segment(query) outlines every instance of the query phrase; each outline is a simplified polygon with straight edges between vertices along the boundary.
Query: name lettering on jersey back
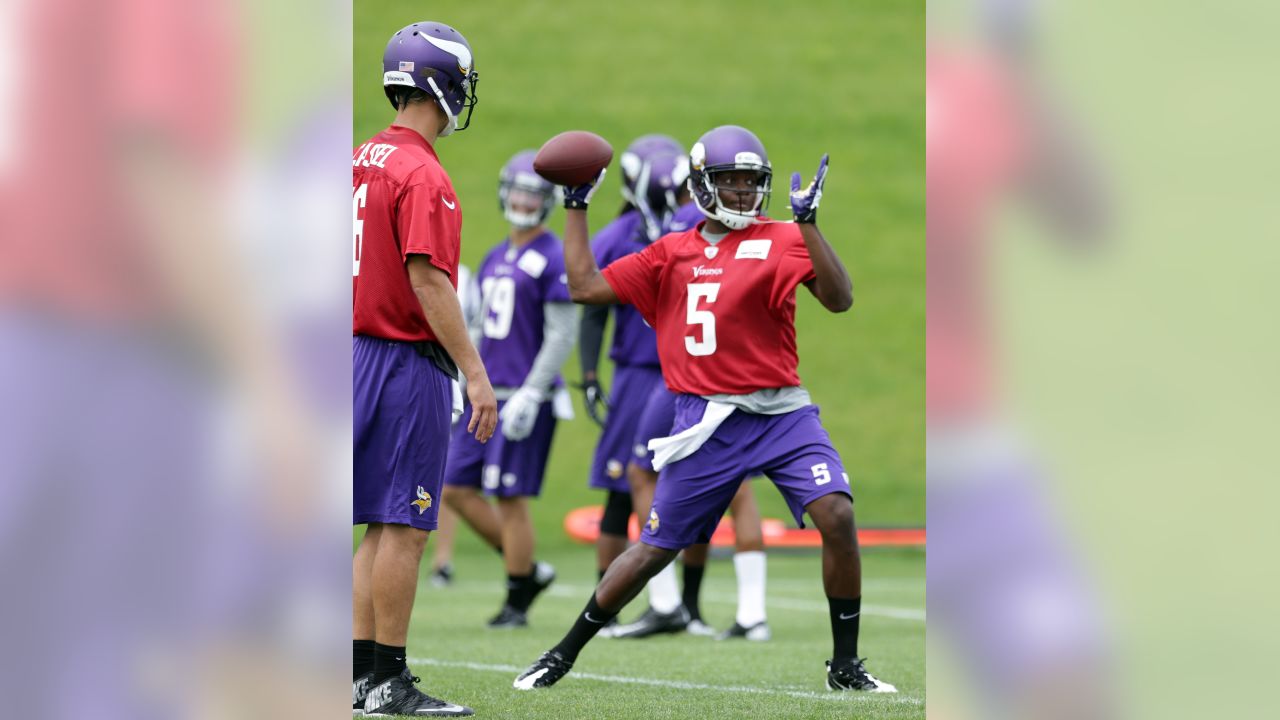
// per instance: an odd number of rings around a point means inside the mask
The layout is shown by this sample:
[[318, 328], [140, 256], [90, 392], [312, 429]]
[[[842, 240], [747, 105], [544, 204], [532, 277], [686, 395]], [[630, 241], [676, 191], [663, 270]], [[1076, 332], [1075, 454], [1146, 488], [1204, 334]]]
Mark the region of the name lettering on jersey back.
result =
[[693, 275], [695, 279], [698, 278], [708, 276], [719, 276], [724, 274], [724, 268], [709, 268], [700, 265], [693, 267]]
[[360, 153], [353, 161], [353, 167], [372, 167], [385, 168], [385, 163], [391, 153], [399, 148], [395, 145], [383, 143], [367, 143], [360, 147]]

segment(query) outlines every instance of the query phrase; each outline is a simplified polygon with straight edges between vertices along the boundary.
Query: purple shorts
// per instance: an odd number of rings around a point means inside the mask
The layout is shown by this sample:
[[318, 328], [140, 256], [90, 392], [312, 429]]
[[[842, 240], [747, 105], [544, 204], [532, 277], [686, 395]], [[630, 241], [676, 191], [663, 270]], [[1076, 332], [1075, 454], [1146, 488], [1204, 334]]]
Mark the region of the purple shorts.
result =
[[[849, 482], [842, 462], [820, 422], [818, 407], [810, 405], [783, 415], [760, 415], [734, 411], [703, 446], [688, 457], [666, 466], [656, 488], [653, 507], [642, 532], [642, 542], [673, 551], [708, 541], [744, 478], [760, 474], [768, 476], [780, 491], [801, 528], [806, 505], [827, 494], [842, 493], [852, 498]], [[701, 419], [707, 402], [698, 396], [676, 395], [676, 418], [672, 435], [692, 426]]]
[[[544, 402], [529, 437], [516, 442], [507, 440], [502, 434], [501, 420], [494, 434], [484, 445], [466, 431], [473, 411], [469, 405], [455, 427], [451, 438], [445, 472], [446, 485], [482, 488], [487, 495], [499, 497], [537, 497], [540, 493], [556, 424], [551, 402]], [[500, 411], [505, 404], [503, 400], [498, 406]]]
[[630, 488], [625, 469], [632, 456], [637, 426], [644, 408], [655, 388], [665, 388], [660, 369], [652, 366], [632, 366], [618, 365], [615, 371], [607, 421], [599, 439], [589, 477], [589, 487], [619, 492], [630, 493]]
[[407, 525], [428, 531], [436, 528], [448, 442], [452, 401], [451, 379], [428, 358], [421, 357], [411, 344], [364, 336], [353, 336], [353, 524], [384, 523]]
[[663, 383], [653, 389], [641, 413], [633, 443], [631, 462], [640, 468], [649, 472], [653, 472], [653, 454], [647, 447], [648, 440], [670, 436], [675, 419], [675, 406], [676, 394], [670, 391]]

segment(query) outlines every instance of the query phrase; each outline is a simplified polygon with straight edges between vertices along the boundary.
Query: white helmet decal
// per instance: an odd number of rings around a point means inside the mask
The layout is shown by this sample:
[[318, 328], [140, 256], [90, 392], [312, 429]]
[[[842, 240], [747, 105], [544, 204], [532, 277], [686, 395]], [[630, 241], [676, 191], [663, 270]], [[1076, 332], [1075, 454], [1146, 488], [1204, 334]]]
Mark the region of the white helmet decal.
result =
[[440, 39], [424, 33], [420, 33], [420, 36], [436, 47], [458, 58], [458, 65], [463, 75], [469, 74], [472, 62], [472, 56], [468, 47], [464, 44], [452, 41]]

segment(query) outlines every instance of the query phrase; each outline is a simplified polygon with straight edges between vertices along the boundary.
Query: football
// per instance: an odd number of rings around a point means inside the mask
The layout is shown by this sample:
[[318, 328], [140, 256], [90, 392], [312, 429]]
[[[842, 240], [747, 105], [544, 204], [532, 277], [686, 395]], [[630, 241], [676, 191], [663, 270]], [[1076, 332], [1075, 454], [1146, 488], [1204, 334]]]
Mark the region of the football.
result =
[[610, 144], [598, 135], [587, 131], [575, 130], [561, 133], [548, 140], [538, 151], [533, 164], [535, 171], [550, 182], [564, 186], [574, 186], [583, 184], [595, 178], [612, 160], [613, 150]]

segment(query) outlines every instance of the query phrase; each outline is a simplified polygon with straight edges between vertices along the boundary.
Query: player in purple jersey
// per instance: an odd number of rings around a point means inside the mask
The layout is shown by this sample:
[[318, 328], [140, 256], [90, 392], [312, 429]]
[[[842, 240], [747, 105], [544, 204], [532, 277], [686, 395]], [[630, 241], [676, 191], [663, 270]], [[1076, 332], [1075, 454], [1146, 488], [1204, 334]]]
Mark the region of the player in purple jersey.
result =
[[[588, 486], [608, 492], [597, 542], [597, 570], [601, 578], [611, 562], [626, 549], [629, 519], [634, 509], [626, 469], [631, 455], [636, 426], [647, 398], [662, 382], [654, 332], [632, 306], [616, 305], [614, 309], [615, 328], [609, 358], [615, 364], [613, 390], [608, 402], [598, 379], [599, 356], [610, 309], [606, 306], [586, 306], [583, 312], [579, 348], [587, 412], [602, 429], [590, 473]], [[624, 204], [618, 217], [598, 232], [590, 245], [600, 267], [645, 248], [661, 234], [678, 204], [678, 195], [687, 175], [687, 160], [682, 146], [673, 138], [653, 133], [634, 140], [620, 157]], [[606, 406], [610, 411], [606, 420], [603, 410]]]
[[[531, 602], [555, 579], [551, 565], [534, 561], [535, 538], [527, 500], [539, 496], [557, 419], [572, 418], [571, 404], [558, 371], [571, 351], [578, 327], [578, 311], [569, 299], [561, 242], [544, 224], [557, 199], [556, 188], [533, 171], [534, 151], [522, 151], [510, 159], [500, 173], [498, 196], [504, 215], [511, 225], [510, 234], [487, 254], [477, 273], [482, 298], [478, 347], [500, 402], [498, 431], [488, 445], [479, 444], [465, 432], [467, 417], [460, 422], [450, 444], [445, 474], [445, 500], [486, 542], [502, 551], [508, 577], [506, 602], [489, 624], [491, 628], [524, 627]], [[481, 493], [497, 499], [497, 512]]]

